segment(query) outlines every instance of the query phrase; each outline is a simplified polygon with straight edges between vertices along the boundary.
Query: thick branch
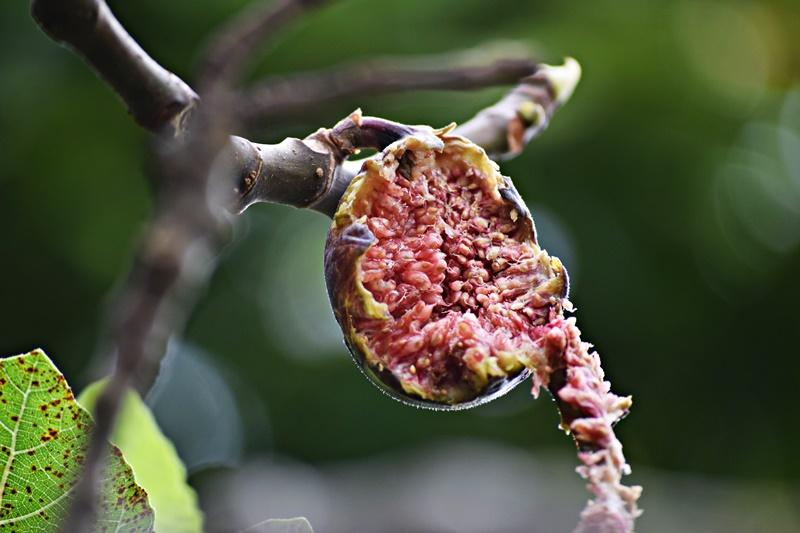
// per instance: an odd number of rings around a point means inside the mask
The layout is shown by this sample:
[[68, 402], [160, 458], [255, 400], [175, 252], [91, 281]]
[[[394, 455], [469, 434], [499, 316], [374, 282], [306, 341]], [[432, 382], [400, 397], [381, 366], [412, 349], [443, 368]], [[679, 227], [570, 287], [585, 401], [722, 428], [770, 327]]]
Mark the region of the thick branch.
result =
[[168, 125], [176, 132], [181, 131], [183, 119], [196, 103], [198, 98], [194, 91], [178, 77], [165, 69], [149, 56], [125, 30], [115, 17], [104, 0], [32, 0], [32, 13], [41, 28], [56, 41], [66, 44], [84, 58], [113, 88], [125, 103], [137, 123], [152, 131], [160, 130]]
[[454, 132], [471, 140], [482, 147], [495, 159], [505, 159], [518, 155], [529, 141], [546, 128], [555, 110], [568, 101], [580, 79], [581, 71], [579, 63], [571, 58], [567, 58], [563, 66], [542, 65], [535, 73], [525, 78], [511, 91], [497, 103], [481, 111], [474, 117], [457, 128]]
[[213, 265], [213, 246], [205, 239], [199, 239], [190, 226], [178, 225], [167, 217], [162, 217], [151, 223], [115, 310], [119, 314], [113, 331], [117, 360], [117, 366], [97, 403], [93, 414], [96, 422], [85, 460], [82, 476], [76, 484], [70, 510], [61, 526], [61, 532], [94, 531], [97, 501], [97, 483], [102, 476], [107, 450], [99, 443], [107, 442], [113, 431], [122, 400], [133, 378], [145, 366], [157, 369], [170, 335], [180, 326], [191, 306], [180, 300], [192, 297], [192, 287], [206, 279]]
[[230, 176], [233, 170], [222, 163], [216, 163], [218, 153], [228, 140], [226, 120], [216, 120], [208, 113], [213, 107], [207, 104], [195, 114], [189, 131], [178, 137], [163, 135], [155, 140], [154, 182], [158, 184], [155, 212], [138, 246], [132, 267], [112, 306], [109, 328], [112, 347], [109, 357], [116, 356], [116, 366], [96, 405], [95, 422], [81, 477], [76, 484], [72, 503], [60, 531], [93, 531], [96, 512], [98, 481], [101, 477], [106, 451], [105, 443], [111, 436], [125, 392], [133, 384], [142, 392], [148, 389], [159, 368], [169, 337], [181, 329], [198, 293], [213, 270], [218, 250], [226, 234], [226, 221], [220, 208], [219, 190], [208, 185], [219, 180], [219, 175]]
[[420, 134], [420, 129], [373, 117], [363, 117], [358, 110], [330, 129], [321, 129], [304, 139], [288, 138], [278, 144], [270, 145], [253, 143], [241, 137], [233, 137], [227, 151], [228, 158], [232, 163], [237, 181], [233, 190], [232, 211], [240, 212], [253, 203], [262, 202], [278, 203], [316, 210], [331, 216], [349, 180], [342, 180], [341, 169], [343, 161], [359, 149], [370, 148], [381, 150], [393, 142], [413, 133]]
[[536, 72], [537, 64], [530, 58], [501, 58], [487, 64], [454, 60], [456, 55], [450, 54], [446, 56], [413, 60], [371, 61], [323, 71], [305, 73], [268, 79], [243, 93], [238, 105], [238, 113], [246, 124], [257, 125], [280, 116], [289, 116], [310, 106], [317, 106], [350, 96], [367, 94], [371, 95], [399, 91], [428, 89], [435, 90], [466, 90], [513, 83]]
[[[506, 157], [516, 155], [533, 135], [543, 129], [555, 109], [568, 98], [579, 75], [579, 68], [569, 63], [563, 67], [545, 67], [540, 71], [532, 60], [512, 56], [511, 50], [503, 49], [508, 58], [481, 65], [473, 51], [408, 62], [405, 67], [381, 67], [374, 63], [314, 74], [305, 74], [262, 84], [246, 94], [244, 101], [237, 104], [238, 115], [248, 121], [262, 119], [266, 113], [287, 114], [311, 102], [318, 103], [349, 95], [408, 89], [466, 89], [508, 82], [534, 71], [497, 104], [485, 110], [456, 130], [497, 156]], [[123, 28], [103, 0], [32, 0], [33, 12], [43, 29], [55, 39], [68, 44], [88, 60], [95, 69], [121, 96], [138, 122], [150, 130], [158, 130], [169, 124], [175, 134], [182, 133], [187, 111], [195, 107], [199, 99], [191, 88], [148, 56]], [[256, 201], [269, 201], [305, 207], [311, 205], [306, 199], [316, 198], [315, 209], [331, 214], [339, 197], [361, 165], [339, 159], [331, 166], [330, 152], [315, 153], [308, 141], [288, 139], [278, 145], [260, 145], [234, 137], [231, 142], [237, 165], [231, 179], [237, 199], [232, 204], [237, 212]], [[212, 73], [232, 75], [233, 71], [223, 59], [227, 57], [243, 57], [268, 35], [268, 23], [283, 24], [306, 7], [323, 0], [283, 0], [237, 20], [245, 25], [232, 23], [213, 40], [205, 62], [204, 75], [213, 80]], [[457, 65], [448, 69], [434, 69], [429, 66], [439, 62]], [[260, 161], [258, 173], [249, 163]], [[322, 179], [316, 179], [317, 168], [323, 169]]]
[[[231, 191], [222, 186], [234, 172], [233, 164], [239, 160], [218, 156], [230, 142], [229, 132], [236, 129], [235, 116], [230, 111], [231, 83], [249, 59], [249, 53], [268, 35], [268, 31], [287, 21], [314, 0], [284, 0], [274, 8], [270, 7], [251, 19], [245, 17], [223, 34], [235, 39], [231, 48], [213, 48], [211, 52], [223, 50], [226, 63], [212, 63], [206, 79], [200, 78], [204, 102], [185, 132], [177, 123], [174, 132], [184, 134], [156, 139], [158, 199], [154, 217], [138, 249], [132, 271], [115, 303], [112, 336], [118, 361], [110, 380], [97, 402], [96, 423], [89, 445], [82, 475], [75, 488], [74, 498], [61, 529], [66, 532], [92, 530], [95, 522], [98, 483], [103, 468], [106, 444], [114, 427], [125, 390], [136, 380], [148, 382], [157, 371], [168, 337], [181, 328], [185, 316], [192, 307], [191, 300], [211, 273], [225, 225], [219, 207], [231, 204]], [[76, 48], [90, 45], [93, 40], [76, 40]], [[117, 36], [128, 36], [117, 22]], [[76, 21], [68, 19], [64, 26], [70, 28]], [[106, 20], [114, 20], [105, 6]], [[99, 62], [100, 66], [114, 72], [114, 68]], [[132, 50], [130, 43], [123, 50]]]

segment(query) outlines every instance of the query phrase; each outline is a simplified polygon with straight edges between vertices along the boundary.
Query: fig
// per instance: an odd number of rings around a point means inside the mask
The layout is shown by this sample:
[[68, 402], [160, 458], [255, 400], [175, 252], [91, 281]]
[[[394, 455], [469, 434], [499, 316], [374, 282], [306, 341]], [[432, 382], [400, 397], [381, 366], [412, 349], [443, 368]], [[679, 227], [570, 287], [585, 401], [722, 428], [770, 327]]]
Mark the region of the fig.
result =
[[578, 470], [593, 495], [582, 514], [576, 533], [631, 533], [640, 510], [636, 506], [642, 487], [623, 485], [622, 476], [631, 473], [613, 426], [628, 413], [632, 399], [612, 393], [596, 352], [582, 339], [574, 317], [566, 318], [564, 312], [573, 310], [568, 299], [568, 274], [561, 262], [538, 245], [533, 218], [511, 182], [480, 147], [452, 132], [452, 127], [437, 130], [417, 126], [364, 163], [343, 194], [333, 218], [325, 249], [325, 273], [329, 297], [349, 350], [365, 375], [391, 397], [418, 407], [445, 410], [469, 408], [495, 399], [531, 375], [534, 398], [546, 387], [561, 411], [561, 427], [575, 438], [581, 465]]
[[567, 272], [560, 260], [538, 246], [533, 218], [512, 183], [480, 147], [452, 132], [453, 126], [436, 130], [421, 125], [365, 162], [344, 193], [332, 222], [325, 249], [325, 274], [330, 301], [348, 347], [359, 367], [380, 389], [395, 398], [419, 407], [454, 410], [476, 406], [502, 395], [536, 371], [541, 372], [549, 364], [545, 337], [552, 328], [549, 324], [569, 308]]

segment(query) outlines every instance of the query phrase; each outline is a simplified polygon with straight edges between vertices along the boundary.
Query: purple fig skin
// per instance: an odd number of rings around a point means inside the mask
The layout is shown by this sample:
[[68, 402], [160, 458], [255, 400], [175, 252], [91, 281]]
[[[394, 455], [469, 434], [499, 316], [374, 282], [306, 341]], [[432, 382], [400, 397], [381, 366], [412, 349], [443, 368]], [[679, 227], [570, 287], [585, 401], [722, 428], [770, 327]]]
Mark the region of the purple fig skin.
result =
[[[435, 388], [414, 380], [415, 376], [392, 365], [392, 353], [376, 354], [368, 339], [359, 329], [364, 320], [393, 320], [384, 304], [377, 301], [363, 283], [362, 261], [365, 255], [378, 241], [363, 213], [369, 209], [371, 190], [395, 174], [421, 177], [415, 170], [418, 161], [424, 159], [435, 166], [438, 160], [447, 165], [454, 161], [463, 168], [474, 168], [486, 183], [486, 193], [492, 197], [493, 209], [504, 209], [506, 213], [513, 212], [514, 228], [508, 235], [509, 242], [523, 243], [539, 255], [535, 267], [538, 282], [529, 288], [538, 290], [539, 306], [536, 311], [537, 322], [531, 324], [531, 336], [535, 339], [535, 330], [570, 306], [568, 299], [568, 276], [566, 270], [557, 258], [551, 258], [537, 246], [534, 222], [528, 209], [508, 177], [503, 176], [482, 149], [463, 138], [450, 133], [451, 128], [436, 130], [418, 126], [418, 133], [402, 138], [389, 146], [375, 158], [368, 160], [342, 197], [327, 239], [324, 258], [327, 290], [335, 316], [344, 334], [345, 342], [358, 367], [381, 391], [402, 402], [419, 407], [441, 410], [456, 410], [474, 407], [503, 395], [530, 376], [534, 363], [544, 357], [541, 350], [530, 345], [513, 354], [504, 354], [513, 362], [506, 362], [500, 370], [490, 355], [493, 370], [484, 376], [478, 364], [475, 370], [462, 368], [451, 376], [443, 376]], [[411, 356], [428, 358], [424, 348], [420, 353]]]

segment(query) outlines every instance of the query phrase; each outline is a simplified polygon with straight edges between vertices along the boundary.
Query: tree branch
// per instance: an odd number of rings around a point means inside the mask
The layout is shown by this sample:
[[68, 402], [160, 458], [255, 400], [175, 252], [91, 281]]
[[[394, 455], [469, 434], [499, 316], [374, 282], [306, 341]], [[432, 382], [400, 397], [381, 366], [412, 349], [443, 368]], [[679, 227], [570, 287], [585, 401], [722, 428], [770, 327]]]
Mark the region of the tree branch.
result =
[[233, 83], [251, 59], [254, 52], [267, 38], [272, 36], [290, 21], [306, 10], [325, 3], [330, 0], [277, 0], [273, 3], [258, 2], [226, 24], [212, 36], [199, 68], [198, 87], [204, 87], [211, 84], [218, 84], [220, 80]]
[[562, 66], [541, 65], [535, 73], [521, 80], [519, 84], [497, 103], [481, 111], [474, 117], [457, 128], [454, 132], [471, 140], [485, 149], [490, 156], [496, 159], [507, 159], [518, 155], [529, 141], [546, 128], [555, 110], [568, 101], [580, 79], [581, 71], [579, 63], [571, 58], [567, 58]]
[[323, 71], [305, 73], [268, 79], [243, 92], [237, 106], [238, 113], [246, 124], [256, 126], [276, 117], [289, 116], [310, 106], [318, 106], [346, 97], [365, 94], [371, 95], [405, 90], [467, 90], [512, 83], [535, 72], [538, 66], [532, 59], [508, 57], [498, 59], [483, 65], [463, 54], [449, 54], [444, 56], [434, 56], [413, 60], [371, 61]]
[[[318, 133], [304, 140], [288, 139], [277, 145], [259, 145], [241, 138], [236, 138], [239, 183], [235, 188], [234, 211], [239, 212], [256, 202], [274, 202], [312, 208], [332, 217], [344, 191], [363, 165], [363, 161], [347, 161], [346, 157], [353, 153], [343, 153], [337, 158], [331, 158], [332, 152], [326, 148], [321, 151], [313, 144]], [[569, 99], [579, 81], [581, 70], [577, 61], [569, 57], [562, 66], [541, 65], [495, 104], [481, 111], [474, 117], [455, 129], [455, 133], [468, 138], [485, 149], [493, 157], [506, 159], [519, 154], [526, 144], [546, 128], [555, 111]], [[361, 119], [358, 111], [349, 120], [361, 124], [366, 131], [356, 130], [362, 136], [386, 129], [389, 122], [378, 119]], [[388, 143], [366, 143], [362, 137], [360, 147], [384, 148]], [[346, 120], [335, 127], [334, 131], [346, 124]]]
[[381, 150], [393, 142], [413, 133], [420, 133], [420, 129], [374, 117], [364, 117], [359, 109], [330, 129], [321, 129], [305, 139], [288, 138], [278, 144], [270, 145], [253, 143], [240, 137], [234, 137], [229, 149], [236, 164], [239, 183], [235, 189], [232, 210], [241, 212], [250, 205], [259, 202], [279, 203], [304, 208], [310, 208], [332, 216], [340, 197], [349, 182], [344, 182], [340, 173], [342, 164], [347, 158], [361, 148], [372, 148]]
[[175, 132], [181, 131], [186, 114], [194, 107], [198, 99], [196, 93], [178, 77], [165, 69], [149, 56], [125, 30], [115, 17], [104, 0], [33, 0], [31, 4], [33, 16], [41, 28], [54, 40], [67, 45], [86, 60], [100, 76], [108, 82], [122, 99], [138, 124], [154, 132], [168, 126]]
[[[491, 157], [498, 159], [509, 159], [519, 154], [526, 144], [545, 129], [555, 111], [569, 99], [580, 79], [581, 69], [576, 59], [568, 58], [562, 66], [541, 65], [533, 75], [527, 77], [495, 104], [482, 110], [471, 119], [455, 129], [454, 133], [464, 136], [484, 148]], [[325, 199], [312, 208], [332, 217], [342, 194], [352, 180], [360, 171], [364, 161], [345, 161], [337, 168], [334, 184], [320, 196]]]
[[[46, 34], [74, 49], [116, 90], [139, 125], [162, 134], [156, 140], [155, 180], [158, 194], [153, 218], [142, 239], [132, 267], [112, 309], [111, 337], [117, 360], [110, 382], [97, 402], [94, 427], [81, 478], [75, 488], [72, 504], [61, 529], [68, 532], [91, 530], [95, 519], [97, 482], [103, 467], [105, 444], [111, 434], [124, 393], [133, 382], [143, 391], [157, 370], [169, 336], [181, 327], [195, 296], [213, 270], [217, 251], [229, 227], [220, 206], [239, 212], [254, 202], [268, 201], [310, 208], [331, 215], [361, 162], [346, 164], [346, 158], [361, 146], [380, 149], [415, 130], [407, 126], [355, 113], [332, 128], [320, 130], [303, 140], [290, 138], [276, 145], [260, 145], [228, 134], [237, 128], [237, 116], [230, 86], [241, 74], [256, 46], [308, 6], [320, 4], [324, 0], [282, 0], [239, 17], [213, 39], [198, 79], [204, 104], [198, 108], [198, 96], [189, 86], [150, 58], [122, 27], [103, 0], [32, 0], [32, 13]], [[513, 153], [546, 123], [555, 108], [567, 98], [578, 78], [563, 84], [554, 67], [542, 74], [538, 71], [500, 102], [461, 127], [478, 142]], [[416, 74], [399, 70], [382, 82], [364, 70], [353, 87], [339, 87], [340, 95], [375, 89], [452, 88], [486, 86], [533, 68], [532, 62], [497, 63], [488, 67]], [[318, 90], [306, 79], [309, 91]], [[190, 125], [185, 119], [194, 108]], [[401, 83], [404, 74], [413, 79]], [[522, 125], [523, 133], [513, 133]]]
[[[180, 123], [175, 124], [174, 135], [158, 138], [155, 145], [158, 194], [154, 217], [138, 249], [132, 270], [113, 308], [114, 319], [111, 328], [117, 363], [107, 386], [97, 401], [94, 428], [92, 432], [82, 474], [75, 487], [74, 498], [60, 529], [66, 532], [93, 530], [96, 513], [98, 484], [104, 465], [106, 443], [112, 433], [125, 391], [136, 380], [148, 382], [157, 371], [169, 335], [181, 328], [192, 299], [213, 270], [217, 251], [228, 227], [219, 207], [230, 204], [230, 191], [223, 186], [234, 173], [233, 165], [240, 159], [217, 156], [230, 142], [229, 132], [235, 129], [235, 119], [230, 112], [230, 84], [248, 59], [249, 51], [261, 41], [270, 27], [285, 22], [309, 1], [284, 0], [276, 9], [263, 11], [265, 16], [241, 20], [241, 32], [232, 24], [228, 33], [242, 40], [227, 51], [230, 62], [218, 71], [210, 70], [205, 73], [213, 76], [201, 81], [204, 104], [185, 131]], [[141, 51], [110, 14], [103, 3], [98, 12], [117, 25], [110, 42], [124, 52]], [[68, 28], [83, 20], [98, 18], [91, 13], [58, 21], [58, 16], [84, 6], [87, 0], [72, 0], [80, 3], [52, 13], [51, 26]], [[74, 46], [91, 59], [94, 38], [75, 39]], [[114, 66], [102, 61], [94, 61], [93, 66], [115, 72]], [[116, 74], [107, 77], [118, 91]], [[147, 72], [157, 70], [155, 62], [151, 60]], [[60, 32], [69, 35], [75, 31]]]
[[189, 130], [179, 137], [163, 134], [155, 139], [152, 171], [158, 192], [154, 213], [138, 245], [133, 264], [112, 304], [109, 328], [111, 343], [109, 358], [117, 357], [109, 382], [96, 402], [94, 426], [83, 466], [83, 472], [74, 489], [74, 497], [61, 528], [63, 532], [92, 531], [95, 523], [98, 483], [102, 476], [106, 454], [106, 443], [112, 433], [125, 392], [135, 382], [140, 392], [147, 390], [160, 365], [169, 337], [181, 328], [198, 292], [214, 269], [218, 249], [225, 238], [228, 225], [215, 191], [209, 187], [211, 181], [230, 175], [231, 169], [224, 165], [214, 165], [218, 151], [228, 138], [225, 120], [211, 120], [207, 103], [193, 118]]
[[[290, 138], [276, 145], [257, 144], [239, 137], [234, 137], [229, 148], [238, 180], [233, 188], [234, 200], [231, 208], [237, 213], [258, 202], [270, 202], [310, 208], [332, 216], [344, 191], [363, 165], [363, 161], [346, 161], [356, 147], [382, 148], [412, 131], [409, 127], [381, 119], [362, 117], [358, 111], [329, 130], [321, 130], [303, 140]], [[508, 158], [518, 154], [527, 142], [545, 129], [555, 111], [569, 99], [580, 78], [580, 65], [569, 57], [563, 66], [542, 65], [495, 104], [483, 110], [454, 131], [480, 145], [495, 157]], [[346, 150], [334, 148], [345, 139], [350, 148]]]
[[[525, 143], [546, 126], [554, 110], [567, 99], [579, 75], [579, 67], [544, 67], [544, 72], [530, 59], [516, 57], [507, 47], [493, 52], [500, 58], [482, 66], [473, 51], [399, 62], [387, 68], [374, 62], [318, 73], [309, 73], [261, 83], [234, 102], [238, 115], [248, 122], [263, 120], [267, 114], [289, 114], [311, 103], [321, 103], [356, 94], [415, 89], [468, 89], [505, 83], [529, 75], [502, 100], [459, 127], [456, 132], [472, 140], [497, 157], [508, 157], [518, 154]], [[56, 40], [67, 44], [87, 60], [121, 97], [138, 123], [153, 132], [168, 126], [173, 134], [182, 134], [186, 126], [186, 117], [198, 104], [198, 96], [187, 84], [154, 61], [127, 33], [103, 0], [32, 0], [32, 12], [43, 30]], [[240, 162], [231, 175], [232, 190], [240, 196], [230, 204], [236, 213], [257, 201], [279, 202], [304, 207], [303, 198], [318, 197], [316, 209], [331, 214], [339, 197], [361, 164], [338, 160], [339, 166], [322, 165], [318, 158], [329, 160], [330, 154], [322, 154], [303, 161], [294, 157], [298, 153], [311, 154], [314, 149], [304, 145], [301, 149], [297, 139], [288, 139], [278, 145], [260, 145], [241, 138], [231, 140], [232, 160]], [[226, 26], [211, 42], [204, 64], [203, 74], [210, 84], [215, 76], [233, 76], [242, 59], [225, 62], [223, 58], [243, 58], [268, 35], [269, 24], [284, 24], [307, 7], [324, 0], [282, 0], [277, 4], [259, 7], [256, 14], [245, 14]], [[260, 176], [252, 166], [255, 152], [260, 155]], [[442, 63], [456, 66], [444, 70], [431, 67]], [[315, 179], [317, 168], [323, 168], [323, 180]], [[218, 96], [222, 106], [230, 101], [227, 96]], [[307, 189], [319, 186], [313, 194]]]

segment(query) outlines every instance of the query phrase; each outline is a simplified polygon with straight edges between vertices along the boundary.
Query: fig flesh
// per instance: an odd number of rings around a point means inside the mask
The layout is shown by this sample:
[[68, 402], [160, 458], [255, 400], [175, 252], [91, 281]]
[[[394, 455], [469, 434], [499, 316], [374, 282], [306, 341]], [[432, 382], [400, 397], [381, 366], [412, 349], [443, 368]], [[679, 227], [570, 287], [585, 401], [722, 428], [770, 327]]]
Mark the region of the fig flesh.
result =
[[548, 330], [547, 324], [567, 308], [568, 278], [562, 263], [537, 245], [533, 218], [511, 182], [478, 146], [446, 129], [435, 130], [419, 126], [419, 134], [406, 136], [387, 147], [377, 157], [367, 160], [342, 197], [329, 233], [325, 255], [325, 271], [330, 299], [350, 351], [365, 374], [385, 392], [398, 399], [417, 406], [441, 409], [461, 409], [478, 405], [504, 394], [546, 361], [543, 337]]
[[642, 488], [626, 486], [620, 481], [630, 470], [613, 427], [628, 412], [632, 399], [612, 393], [596, 352], [582, 340], [574, 318], [564, 318], [564, 311], [570, 311], [567, 273], [560, 261], [538, 246], [532, 217], [513, 185], [477, 145], [444, 129], [419, 128], [417, 133], [402, 138], [365, 163], [342, 197], [329, 232], [325, 253], [325, 273], [330, 300], [348, 346], [359, 367], [380, 389], [402, 402], [433, 409], [454, 410], [477, 406], [503, 394], [531, 375], [535, 398], [544, 386], [551, 393], [561, 413], [562, 428], [574, 437], [582, 465], [578, 469], [593, 496], [582, 514], [576, 533], [631, 533], [640, 511], [636, 505]]

